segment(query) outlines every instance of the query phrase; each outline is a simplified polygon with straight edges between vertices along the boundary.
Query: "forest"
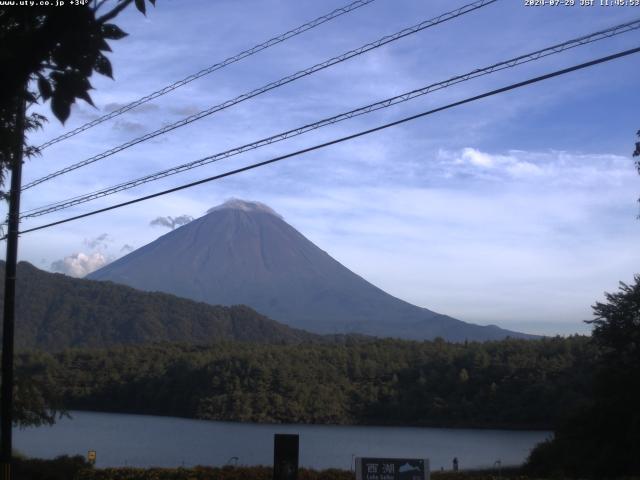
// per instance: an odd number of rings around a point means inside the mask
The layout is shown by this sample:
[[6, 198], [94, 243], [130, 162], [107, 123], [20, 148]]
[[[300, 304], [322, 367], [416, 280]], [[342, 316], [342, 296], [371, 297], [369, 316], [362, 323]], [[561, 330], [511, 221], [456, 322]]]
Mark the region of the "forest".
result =
[[203, 419], [279, 423], [404, 425], [547, 429], [588, 401], [591, 370], [596, 352], [587, 337], [576, 337], [533, 340], [509, 340], [482, 343], [448, 343], [441, 340], [418, 342], [395, 340], [346, 341], [340, 344], [273, 345], [223, 342], [205, 346], [163, 343], [146, 346], [122, 346], [105, 349], [70, 349], [59, 353], [25, 352], [18, 355], [18, 375], [26, 373], [58, 408], [176, 416]]
[[[106, 347], [118, 344], [139, 344], [163, 341], [167, 342], [208, 343], [221, 340], [278, 343], [291, 343], [333, 340], [278, 323], [243, 305], [227, 307], [210, 305], [158, 292], [145, 292], [110, 282], [91, 281], [43, 271], [26, 262], [19, 262], [18, 267], [16, 306], [16, 348], [56, 351], [71, 347]], [[4, 289], [5, 262], [0, 261], [0, 290]], [[4, 301], [0, 297], [0, 312]]]

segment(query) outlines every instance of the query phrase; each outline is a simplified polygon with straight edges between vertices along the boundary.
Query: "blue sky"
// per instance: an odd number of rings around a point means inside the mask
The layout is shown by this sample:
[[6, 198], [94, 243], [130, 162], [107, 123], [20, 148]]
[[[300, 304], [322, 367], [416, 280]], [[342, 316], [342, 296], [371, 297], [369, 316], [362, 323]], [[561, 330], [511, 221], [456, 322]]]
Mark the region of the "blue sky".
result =
[[[22, 236], [19, 257], [45, 269], [80, 275], [149, 242], [168, 231], [148, 225], [156, 216], [203, 215], [209, 208], [233, 197], [264, 202], [280, 213], [294, 227], [350, 269], [397, 297], [467, 321], [547, 334], [589, 331], [582, 321], [591, 317], [590, 306], [621, 281], [631, 282], [639, 266], [638, 178], [630, 155], [639, 125], [640, 56], [633, 56], [448, 111], [274, 165], [108, 213]], [[104, 187], [220, 151], [506, 59], [640, 17], [640, 7], [526, 7], [521, 0], [501, 0], [478, 11], [421, 32], [268, 93], [25, 192], [23, 210]], [[159, 0], [146, 18], [132, 9], [118, 19], [129, 37], [112, 43], [115, 80], [93, 77], [95, 108], [79, 103], [64, 128], [55, 119], [31, 138], [35, 145], [108, 111], [347, 3], [333, 0], [191, 1]], [[25, 165], [26, 182], [292, 73], [464, 4], [457, 1], [377, 0], [371, 4], [199, 80], [119, 118], [49, 148]], [[449, 88], [403, 104], [46, 217], [24, 222], [23, 229], [133, 198], [355, 132], [521, 80], [639, 45], [640, 33], [636, 31]]]

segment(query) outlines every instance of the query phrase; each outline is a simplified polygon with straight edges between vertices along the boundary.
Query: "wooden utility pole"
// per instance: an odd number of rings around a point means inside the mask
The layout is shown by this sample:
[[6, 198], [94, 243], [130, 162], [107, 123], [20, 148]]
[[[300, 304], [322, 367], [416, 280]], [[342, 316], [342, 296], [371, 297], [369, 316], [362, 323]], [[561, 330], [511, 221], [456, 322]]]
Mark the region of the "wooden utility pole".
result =
[[0, 390], [0, 480], [12, 480], [12, 434], [13, 412], [13, 363], [15, 312], [15, 300], [19, 221], [20, 207], [21, 181], [26, 108], [26, 102], [19, 98], [15, 121], [15, 143], [11, 163], [11, 184], [9, 204], [5, 277], [4, 308], [2, 350], [2, 382]]

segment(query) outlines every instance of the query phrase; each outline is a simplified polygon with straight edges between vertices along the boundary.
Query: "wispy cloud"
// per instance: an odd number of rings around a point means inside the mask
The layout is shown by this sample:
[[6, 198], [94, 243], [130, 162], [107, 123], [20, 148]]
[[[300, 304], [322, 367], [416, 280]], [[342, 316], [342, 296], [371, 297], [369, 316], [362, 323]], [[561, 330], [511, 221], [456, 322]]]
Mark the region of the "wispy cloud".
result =
[[[129, 111], [133, 114], [140, 114], [150, 112], [155, 112], [161, 108], [157, 105], [152, 103], [147, 103], [140, 105]], [[102, 109], [106, 112], [111, 112], [119, 109], [129, 104], [125, 102], [110, 102], [105, 105]]]
[[465, 148], [459, 151], [453, 152], [442, 150], [438, 151], [439, 165], [452, 176], [458, 174], [489, 179], [522, 183], [544, 181], [546, 185], [572, 185], [577, 188], [587, 188], [595, 186], [619, 186], [633, 179], [633, 165], [629, 158], [610, 154], [586, 154], [560, 151], [534, 152], [512, 150], [502, 154], [488, 153], [475, 148]]
[[143, 123], [126, 120], [119, 119], [114, 121], [112, 128], [117, 131], [126, 132], [129, 134], [139, 134], [143, 133], [146, 129]]
[[151, 221], [149, 225], [152, 226], [161, 226], [169, 228], [172, 230], [180, 226], [185, 225], [193, 221], [193, 217], [189, 215], [184, 214], [176, 217], [167, 216], [165, 217], [158, 217]]
[[114, 239], [107, 233], [103, 233], [93, 238], [88, 238], [90, 239], [85, 238], [83, 242], [85, 246], [91, 249], [101, 248], [104, 249], [108, 248], [109, 243], [113, 243]]

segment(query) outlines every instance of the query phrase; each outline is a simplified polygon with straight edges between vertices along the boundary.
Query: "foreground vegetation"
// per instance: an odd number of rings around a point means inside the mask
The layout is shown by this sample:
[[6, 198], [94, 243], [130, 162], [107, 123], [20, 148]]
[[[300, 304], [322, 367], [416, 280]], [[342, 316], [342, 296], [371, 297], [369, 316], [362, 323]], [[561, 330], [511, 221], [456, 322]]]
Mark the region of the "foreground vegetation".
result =
[[[342, 344], [257, 345], [224, 343], [208, 346], [163, 345], [113, 348], [106, 350], [70, 350], [58, 354], [30, 353], [19, 355], [19, 378], [30, 378], [17, 390], [18, 404], [39, 396], [48, 402], [54, 398], [69, 408], [175, 415], [228, 420], [324, 423], [387, 423], [396, 424], [534, 427], [555, 424], [555, 437], [535, 448], [524, 468], [537, 478], [622, 478], [640, 474], [640, 314], [640, 274], [633, 285], [622, 284], [618, 293], [606, 294], [607, 303], [595, 303], [592, 338], [577, 337], [529, 341], [507, 340], [501, 342], [450, 344], [443, 341], [413, 342], [391, 340], [349, 341]], [[83, 480], [184, 478], [182, 470], [120, 470], [80, 471]], [[189, 478], [206, 478], [211, 472], [194, 470]]]
[[[380, 423], [434, 425], [529, 427], [555, 425], [555, 438], [535, 448], [524, 468], [536, 478], [622, 478], [640, 474], [640, 312], [640, 276], [636, 276], [634, 285], [621, 284], [619, 293], [606, 295], [607, 303], [595, 303], [592, 338], [578, 337], [529, 341], [507, 340], [499, 342], [451, 344], [438, 340], [431, 342], [412, 342], [392, 340], [350, 341], [340, 344], [263, 345], [222, 343], [209, 346], [162, 345], [112, 348], [105, 350], [70, 350], [55, 355], [39, 352], [18, 355], [18, 379], [30, 379], [17, 385], [17, 405], [41, 398], [31, 410], [57, 399], [64, 407], [246, 421], [288, 421], [314, 423]], [[80, 480], [209, 478], [213, 470], [81, 470], [73, 477]], [[305, 478], [344, 478], [345, 473], [324, 473]], [[260, 477], [270, 470], [241, 473], [241, 478]]]
[[[205, 467], [183, 468], [110, 468], [102, 469], [94, 468], [81, 457], [60, 457], [54, 460], [20, 460], [15, 463], [15, 478], [19, 480], [214, 480], [272, 480], [273, 469], [267, 466], [251, 467]], [[504, 469], [499, 471], [432, 472], [433, 480], [463, 480], [467, 479], [482, 480], [492, 480], [496, 478], [519, 480], [525, 480], [529, 478], [519, 469]], [[355, 480], [355, 474], [347, 470], [329, 469], [320, 471], [301, 468], [299, 472], [298, 480]]]
[[[132, 468], [122, 469], [87, 470], [80, 473], [74, 480], [214, 480], [272, 480], [274, 471], [269, 467], [230, 467], [224, 468], [196, 467], [187, 469], [136, 469]], [[435, 480], [464, 480], [468, 479], [481, 480], [495, 480], [499, 478], [517, 480], [526, 480], [530, 477], [517, 470], [508, 470], [504, 471], [442, 472], [432, 472], [431, 477]], [[319, 471], [307, 469], [301, 469], [298, 476], [298, 480], [355, 480], [355, 473], [350, 471], [333, 469]]]
[[573, 337], [532, 341], [516, 340], [482, 343], [453, 344], [442, 341], [416, 342], [384, 340], [338, 344], [266, 345], [229, 343], [201, 346], [166, 344], [119, 347], [101, 350], [68, 350], [58, 354], [25, 353], [18, 356], [19, 371], [25, 371], [49, 392], [54, 391], [60, 406], [72, 409], [178, 416], [204, 419], [280, 423], [375, 424], [519, 428], [548, 428], [588, 401], [590, 372], [596, 354], [587, 337]]
[[619, 292], [606, 294], [607, 303], [597, 302], [593, 307], [594, 314], [592, 339], [598, 353], [593, 374], [590, 400], [563, 419], [556, 428], [554, 439], [540, 445], [532, 452], [529, 462], [529, 468], [536, 473], [578, 477], [603, 478], [617, 478], [630, 475], [640, 475], [640, 275], [636, 275], [634, 285], [620, 284]]

